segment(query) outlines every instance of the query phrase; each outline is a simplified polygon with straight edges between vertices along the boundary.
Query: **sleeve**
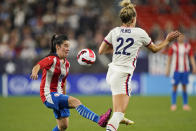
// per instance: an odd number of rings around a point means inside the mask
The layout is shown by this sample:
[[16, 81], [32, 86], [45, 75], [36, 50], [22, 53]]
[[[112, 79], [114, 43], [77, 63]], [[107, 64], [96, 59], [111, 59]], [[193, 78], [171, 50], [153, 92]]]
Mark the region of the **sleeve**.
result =
[[53, 63], [53, 58], [49, 56], [47, 57], [46, 57], [37, 63], [39, 64], [41, 69], [45, 69], [44, 68], [48, 70], [49, 68], [50, 70], [50, 68]]
[[106, 37], [105, 36], [104, 40], [108, 45], [112, 45], [112, 31], [110, 31]]
[[173, 48], [171, 46], [168, 51], [168, 56], [171, 56], [173, 53]]
[[194, 56], [193, 50], [191, 46], [190, 45], [190, 49], [188, 53], [189, 56]]
[[141, 37], [140, 38], [143, 45], [147, 47], [152, 43], [152, 41], [148, 34], [147, 35], [146, 31], [142, 30], [140, 34], [141, 34]]

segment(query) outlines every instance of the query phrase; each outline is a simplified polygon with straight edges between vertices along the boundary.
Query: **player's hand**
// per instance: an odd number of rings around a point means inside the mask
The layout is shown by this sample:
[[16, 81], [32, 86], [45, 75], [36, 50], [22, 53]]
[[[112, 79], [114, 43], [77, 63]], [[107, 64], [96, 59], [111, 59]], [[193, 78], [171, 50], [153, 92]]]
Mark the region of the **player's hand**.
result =
[[38, 79], [38, 73], [40, 69], [40, 65], [38, 64], [34, 66], [32, 70], [32, 73], [30, 77], [31, 79], [36, 80]]
[[36, 80], [38, 79], [38, 77], [37, 73], [32, 73], [30, 77], [31, 79]]
[[167, 35], [166, 40], [170, 42], [174, 40], [178, 37], [180, 36], [178, 35], [182, 34], [178, 31], [174, 31], [172, 32], [171, 32]]

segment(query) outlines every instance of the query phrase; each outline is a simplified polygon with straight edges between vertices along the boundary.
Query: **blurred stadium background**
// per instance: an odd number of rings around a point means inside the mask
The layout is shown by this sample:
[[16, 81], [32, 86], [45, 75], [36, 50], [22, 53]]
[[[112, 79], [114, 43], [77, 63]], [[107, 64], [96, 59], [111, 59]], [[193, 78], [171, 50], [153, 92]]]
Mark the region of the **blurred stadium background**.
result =
[[[0, 95], [4, 96], [0, 98], [0, 130], [10, 131], [11, 130], [38, 131], [51, 130], [55, 123], [52, 113], [49, 114], [39, 99], [39, 86], [41, 77], [36, 81], [29, 80], [29, 76], [32, 68], [38, 61], [49, 53], [50, 43], [51, 36], [55, 33], [67, 33], [72, 44], [68, 59], [71, 64], [70, 73], [68, 80], [67, 93], [73, 95], [83, 95], [79, 97], [85, 104], [89, 106], [97, 112], [103, 112], [106, 107], [111, 106], [110, 90], [105, 81], [105, 77], [107, 69], [107, 65], [111, 60], [111, 55], [101, 56], [97, 55], [97, 62], [91, 67], [83, 67], [78, 64], [76, 60], [76, 56], [78, 51], [84, 48], [91, 48], [96, 52], [105, 35], [114, 27], [120, 25], [120, 20], [118, 17], [119, 8], [118, 4], [120, 0], [0, 0]], [[128, 107], [127, 116], [134, 119], [138, 124], [128, 128], [124, 126], [119, 131], [132, 130], [141, 131], [145, 130], [154, 131], [170, 130], [187, 131], [195, 131], [196, 117], [196, 106], [195, 102], [196, 88], [196, 76], [190, 75], [190, 82], [188, 86], [188, 92], [190, 96], [190, 104], [193, 109], [191, 112], [183, 112], [182, 109], [174, 113], [169, 112], [170, 101], [169, 97], [171, 90], [170, 78], [164, 76], [167, 59], [167, 48], [158, 54], [153, 54], [143, 47], [139, 53], [137, 65], [132, 83], [133, 93], [133, 100]], [[173, 30], [179, 30], [185, 34], [188, 42], [192, 45], [195, 55], [196, 51], [196, 0], [131, 0], [136, 4], [137, 16], [137, 26], [145, 29], [153, 40], [156, 43], [164, 39], [167, 33]], [[70, 131], [75, 131], [77, 130], [86, 131], [90, 129], [94, 131], [102, 129], [94, 125], [89, 125], [87, 121], [79, 117], [76, 113], [72, 113], [70, 124]], [[42, 123], [36, 120], [47, 121]], [[181, 88], [179, 88], [179, 94], [181, 94]], [[178, 100], [180, 106], [182, 101]]]

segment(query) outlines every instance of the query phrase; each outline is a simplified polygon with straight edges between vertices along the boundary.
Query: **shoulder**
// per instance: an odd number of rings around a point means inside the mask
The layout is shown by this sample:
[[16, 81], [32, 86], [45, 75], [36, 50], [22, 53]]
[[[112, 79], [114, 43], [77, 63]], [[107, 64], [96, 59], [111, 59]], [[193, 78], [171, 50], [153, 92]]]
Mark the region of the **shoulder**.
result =
[[47, 56], [44, 58], [50, 59], [48, 60], [52, 60], [57, 57], [53, 56]]
[[46, 56], [39, 61], [49, 62], [53, 62], [55, 57], [56, 56], [48, 56], [50, 55]]
[[148, 35], [146, 31], [143, 29], [138, 27], [134, 27], [136, 28], [133, 28], [135, 32], [136, 32], [142, 35]]
[[191, 49], [191, 44], [187, 43], [184, 44], [185, 48], [190, 49]]
[[47, 58], [49, 62], [54, 62], [54, 63], [58, 61], [58, 57], [54, 56], [49, 56], [45, 57]]

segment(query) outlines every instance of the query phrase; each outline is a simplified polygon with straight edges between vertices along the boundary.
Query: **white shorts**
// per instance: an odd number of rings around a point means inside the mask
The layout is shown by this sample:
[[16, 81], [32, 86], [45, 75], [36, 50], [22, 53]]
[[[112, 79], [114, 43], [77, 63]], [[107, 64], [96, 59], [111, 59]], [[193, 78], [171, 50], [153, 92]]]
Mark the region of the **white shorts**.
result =
[[110, 85], [112, 93], [112, 95], [123, 94], [125, 94], [129, 96], [131, 95], [131, 81], [132, 75], [128, 73], [120, 72], [117, 71], [111, 68], [109, 68], [107, 73], [106, 80], [109, 85]]

